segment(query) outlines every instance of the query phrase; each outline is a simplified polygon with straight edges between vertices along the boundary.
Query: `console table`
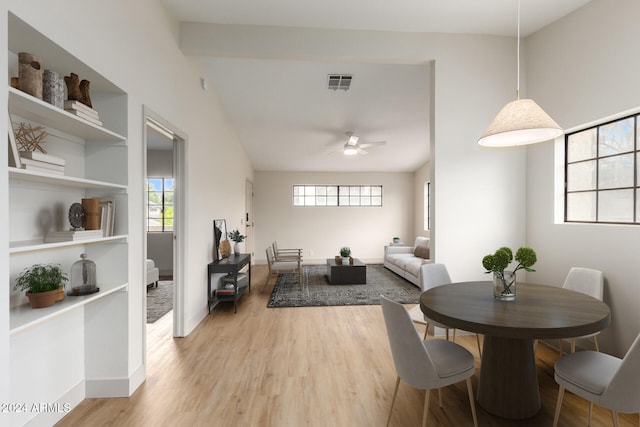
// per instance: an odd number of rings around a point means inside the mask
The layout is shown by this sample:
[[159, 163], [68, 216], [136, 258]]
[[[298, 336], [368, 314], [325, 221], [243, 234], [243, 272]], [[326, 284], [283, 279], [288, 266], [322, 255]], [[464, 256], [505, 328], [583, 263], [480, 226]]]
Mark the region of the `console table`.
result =
[[238, 288], [237, 277], [240, 270], [246, 266], [248, 266], [248, 287], [250, 292], [251, 282], [251, 254], [233, 254], [228, 257], [212, 262], [208, 264], [208, 285], [207, 289], [208, 301], [208, 309], [209, 313], [220, 302], [229, 299], [220, 299], [212, 295], [211, 282], [211, 276], [215, 273], [226, 273], [234, 275], [234, 296], [233, 294], [234, 308], [235, 312], [237, 312], [237, 302], [244, 288]]

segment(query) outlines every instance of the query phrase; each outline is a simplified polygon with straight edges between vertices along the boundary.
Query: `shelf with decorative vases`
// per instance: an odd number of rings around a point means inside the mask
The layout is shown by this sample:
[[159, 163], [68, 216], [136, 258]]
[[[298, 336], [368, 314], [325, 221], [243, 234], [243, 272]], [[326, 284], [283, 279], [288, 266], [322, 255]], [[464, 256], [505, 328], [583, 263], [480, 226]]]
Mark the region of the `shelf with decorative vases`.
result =
[[83, 139], [105, 141], [118, 141], [122, 143], [126, 143], [126, 138], [108, 129], [85, 120], [30, 95], [12, 87], [9, 87], [9, 111], [11, 115], [26, 117], [44, 126], [64, 130], [68, 133]]
[[77, 309], [85, 305], [96, 301], [116, 292], [127, 290], [128, 284], [115, 284], [99, 285], [100, 291], [89, 295], [81, 296], [67, 296], [61, 301], [57, 302], [52, 306], [44, 308], [32, 309], [29, 304], [23, 304], [10, 309], [10, 334], [13, 335], [40, 324], [48, 321], [57, 316], [62, 315], [72, 310]]

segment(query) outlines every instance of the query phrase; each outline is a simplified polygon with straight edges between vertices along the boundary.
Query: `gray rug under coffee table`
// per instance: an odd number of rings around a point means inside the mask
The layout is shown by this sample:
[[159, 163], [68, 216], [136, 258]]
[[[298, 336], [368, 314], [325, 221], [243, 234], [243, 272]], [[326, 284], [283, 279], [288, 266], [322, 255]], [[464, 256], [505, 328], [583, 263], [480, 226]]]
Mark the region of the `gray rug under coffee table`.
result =
[[284, 307], [327, 306], [362, 305], [379, 305], [380, 294], [403, 304], [417, 304], [421, 293], [420, 289], [411, 283], [385, 268], [380, 264], [367, 264], [367, 285], [358, 284], [354, 285], [329, 285], [326, 274], [326, 265], [304, 265], [303, 270], [303, 287], [300, 291], [297, 273], [282, 273], [278, 277], [267, 306], [271, 308]]

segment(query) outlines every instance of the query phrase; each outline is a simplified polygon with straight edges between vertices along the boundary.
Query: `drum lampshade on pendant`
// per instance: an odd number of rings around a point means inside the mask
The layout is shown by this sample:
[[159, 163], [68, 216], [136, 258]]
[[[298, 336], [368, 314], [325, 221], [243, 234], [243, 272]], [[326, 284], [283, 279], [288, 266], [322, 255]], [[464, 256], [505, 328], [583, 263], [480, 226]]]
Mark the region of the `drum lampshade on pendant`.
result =
[[520, 1], [518, 1], [517, 79], [517, 100], [507, 103], [490, 124], [478, 142], [480, 146], [497, 147], [509, 147], [527, 145], [547, 141], [563, 135], [563, 131], [558, 124], [531, 99], [520, 99], [519, 95], [520, 41]]

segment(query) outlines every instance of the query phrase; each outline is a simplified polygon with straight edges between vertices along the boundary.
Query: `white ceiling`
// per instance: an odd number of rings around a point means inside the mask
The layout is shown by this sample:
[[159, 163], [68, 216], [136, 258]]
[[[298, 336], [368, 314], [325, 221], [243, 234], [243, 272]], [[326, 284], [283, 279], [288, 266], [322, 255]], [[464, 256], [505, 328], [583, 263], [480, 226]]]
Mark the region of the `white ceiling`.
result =
[[[428, 159], [429, 112], [428, 69], [420, 65], [347, 64], [278, 60], [206, 57], [201, 59], [209, 74], [208, 81], [213, 86], [240, 141], [245, 148], [256, 170], [299, 171], [414, 171]], [[373, 2], [369, 0], [326, 0], [313, 2], [297, 0], [161, 0], [179, 21], [338, 29], [516, 35], [517, 1], [511, 0], [386, 0]], [[526, 36], [586, 4], [591, 0], [521, 0], [521, 35]], [[344, 132], [353, 131], [363, 142], [385, 140], [387, 145], [372, 148], [367, 155], [349, 157], [335, 152], [336, 145], [347, 141]], [[326, 88], [326, 80], [329, 73], [353, 74], [352, 88], [347, 91], [331, 91]]]

